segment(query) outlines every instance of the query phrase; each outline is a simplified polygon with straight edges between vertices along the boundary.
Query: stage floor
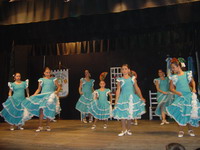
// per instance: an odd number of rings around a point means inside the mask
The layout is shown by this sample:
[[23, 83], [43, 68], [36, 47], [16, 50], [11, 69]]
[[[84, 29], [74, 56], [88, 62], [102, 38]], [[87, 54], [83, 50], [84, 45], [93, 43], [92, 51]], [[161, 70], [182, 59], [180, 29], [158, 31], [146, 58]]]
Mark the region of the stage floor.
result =
[[200, 128], [194, 128], [195, 134], [196, 132], [196, 137], [190, 137], [187, 133], [185, 128], [186, 135], [182, 138], [177, 138], [177, 132], [178, 128], [175, 122], [173, 122], [168, 125], [160, 126], [160, 121], [139, 120], [139, 125], [137, 126], [132, 125], [133, 136], [128, 136], [118, 137], [117, 135], [121, 129], [119, 121], [109, 121], [108, 128], [103, 130], [103, 122], [98, 122], [96, 130], [91, 130], [91, 124], [84, 124], [79, 121], [81, 120], [60, 120], [51, 123], [52, 131], [50, 132], [45, 131], [37, 133], [36, 134], [35, 130], [39, 121], [34, 119], [27, 122], [25, 126], [24, 125], [25, 130], [21, 131], [17, 130], [11, 131], [9, 129], [9, 125], [5, 123], [0, 123], [0, 149], [3, 150], [59, 150], [71, 149], [73, 150], [84, 149], [92, 149], [90, 150], [100, 149], [104, 150], [107, 149], [114, 150], [118, 149], [145, 150], [165, 150], [165, 146], [169, 143], [179, 143], [186, 147], [186, 150], [194, 150], [200, 147]]

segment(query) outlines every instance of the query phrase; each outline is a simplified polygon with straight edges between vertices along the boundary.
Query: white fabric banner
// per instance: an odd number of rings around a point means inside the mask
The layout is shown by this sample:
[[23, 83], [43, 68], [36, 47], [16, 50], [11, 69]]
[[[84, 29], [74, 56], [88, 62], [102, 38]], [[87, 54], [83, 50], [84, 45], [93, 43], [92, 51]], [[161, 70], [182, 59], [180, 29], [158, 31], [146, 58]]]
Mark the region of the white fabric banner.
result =
[[58, 82], [61, 86], [61, 89], [58, 95], [60, 98], [65, 97], [69, 94], [69, 73], [68, 69], [63, 69], [61, 70], [53, 70], [52, 72], [58, 80]]

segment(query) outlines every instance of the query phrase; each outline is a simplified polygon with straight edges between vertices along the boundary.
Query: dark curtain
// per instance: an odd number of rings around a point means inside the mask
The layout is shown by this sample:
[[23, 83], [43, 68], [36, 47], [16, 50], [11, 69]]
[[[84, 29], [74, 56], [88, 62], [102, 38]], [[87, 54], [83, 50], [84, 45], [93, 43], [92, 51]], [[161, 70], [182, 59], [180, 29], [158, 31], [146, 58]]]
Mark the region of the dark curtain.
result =
[[[120, 66], [125, 63], [130, 64], [131, 68], [137, 72], [138, 76], [138, 83], [142, 91], [144, 96], [147, 100], [147, 104], [146, 108], [148, 111], [148, 90], [155, 90], [153, 79], [157, 77], [157, 70], [161, 68], [164, 70], [166, 69], [166, 64], [165, 60], [168, 55], [172, 57], [184, 57], [186, 60], [188, 56], [194, 56], [195, 51], [199, 51], [200, 45], [199, 46], [200, 36], [200, 29], [198, 23], [193, 24], [177, 25], [177, 26], [162, 28], [154, 28], [148, 29], [138, 32], [126, 34], [123, 33], [122, 36], [118, 36], [102, 41], [106, 43], [103, 47], [103, 52], [94, 50], [95, 45], [99, 51], [100, 40], [96, 40], [97, 45], [93, 44], [95, 40], [91, 41], [60, 43], [33, 44], [26, 49], [27, 51], [31, 50], [30, 56], [31, 54], [28, 70], [28, 77], [30, 80], [30, 89], [32, 94], [36, 90], [38, 78], [42, 77], [42, 71], [45, 54], [46, 65], [54, 69], [58, 69], [59, 60], [65, 66], [70, 69], [70, 92], [69, 96], [61, 100], [62, 111], [61, 118], [66, 119], [76, 119], [80, 117], [79, 111], [75, 110], [75, 105], [79, 97], [78, 90], [79, 80], [83, 75], [83, 69], [89, 69], [92, 74], [92, 78], [96, 79], [95, 88], [98, 88], [98, 82], [99, 74], [105, 71], [109, 72], [110, 67]], [[89, 49], [84, 47], [84, 43], [90, 45]], [[142, 117], [146, 120], [148, 117], [148, 113]], [[110, 87], [108, 79], [107, 81], [107, 87]]]
[[[200, 2], [195, 3], [189, 3], [182, 5], [155, 8], [151, 9], [146, 9], [130, 11], [122, 12], [123, 13], [106, 14], [87, 16], [82, 16], [73, 18], [69, 18], [61, 20], [51, 21], [45, 22], [15, 25], [2, 26], [2, 31], [5, 37], [11, 40], [14, 40], [16, 44], [33, 44], [37, 43], [41, 44], [52, 43], [60, 43], [73, 42], [106, 40], [124, 37], [128, 36], [132, 36], [137, 38], [137, 34], [144, 34], [144, 38], [152, 37], [155, 32], [155, 36], [167, 37], [163, 40], [168, 40], [168, 36], [174, 35], [170, 33], [172, 31], [178, 32], [187, 28], [189, 32], [194, 29], [199, 27], [200, 21]], [[169, 31], [169, 35], [167, 32]], [[173, 38], [177, 38], [176, 36]]]
[[[78, 101], [79, 97], [78, 89], [80, 78], [84, 76], [84, 70], [88, 69], [91, 73], [92, 78], [96, 80], [94, 88], [96, 89], [99, 88], [99, 77], [100, 73], [105, 72], [110, 72], [110, 67], [114, 67], [119, 66], [119, 68], [122, 64], [127, 63], [130, 65], [131, 69], [136, 71], [138, 75], [138, 84], [141, 90], [143, 95], [147, 99], [146, 107], [147, 113], [143, 117], [143, 119], [148, 119], [149, 95], [149, 90], [156, 91], [153, 83], [153, 79], [158, 77], [157, 72], [158, 69], [166, 70], [166, 64], [165, 59], [168, 57], [159, 51], [154, 49], [150, 49], [146, 48], [147, 49], [131, 51], [129, 50], [104, 52], [100, 53], [94, 53], [74, 55], [60, 56], [46, 56], [45, 58], [46, 66], [48, 66], [52, 69], [59, 69], [59, 61], [64, 66], [69, 69], [69, 94], [67, 97], [60, 99], [62, 109], [61, 116], [62, 119], [76, 119], [80, 118], [80, 114], [75, 108], [76, 102]], [[44, 56], [34, 56], [30, 58], [29, 76], [30, 82], [30, 90], [32, 94], [34, 93], [37, 88], [38, 84], [37, 80], [42, 76], [42, 65], [44, 60]], [[108, 74], [106, 78], [106, 87], [110, 89], [110, 74]], [[187, 59], [189, 52], [184, 51], [181, 56]], [[172, 53], [175, 57], [177, 53]]]
[[85, 41], [77, 42], [60, 43], [32, 44], [31, 56], [56, 55], [69, 55], [85, 53], [107, 52], [112, 51], [132, 51], [133, 53], [139, 51], [145, 51], [158, 52], [166, 56], [168, 54], [172, 56], [181, 56], [185, 54], [192, 54], [200, 49], [200, 25], [196, 24], [191, 24], [177, 27], [166, 28], [154, 29], [146, 31], [141, 31], [141, 33], [129, 33], [129, 35], [116, 36], [115, 38], [100, 40]]
[[[8, 81], [10, 81], [9, 77], [10, 78], [12, 78], [8, 75], [10, 74], [10, 70], [11, 54], [10, 56], [12, 49], [12, 41], [1, 40], [0, 43], [0, 67], [1, 71], [0, 76], [0, 111], [2, 108], [2, 103], [7, 99], [8, 95]], [[2, 119], [0, 116], [0, 121], [2, 121]]]
[[[45, 55], [47, 65], [54, 69], [58, 69], [58, 62], [61, 61], [64, 65], [70, 69], [70, 95], [66, 100], [62, 100], [63, 110], [62, 118], [79, 118], [79, 113], [73, 108], [79, 96], [77, 91], [80, 77], [83, 77], [83, 69], [89, 69], [92, 73], [92, 77], [97, 80], [96, 87], [98, 89], [98, 77], [101, 72], [108, 71], [111, 66], [120, 66], [124, 63], [129, 63], [132, 69], [138, 73], [138, 82], [144, 94], [145, 98], [148, 98], [148, 90], [154, 88], [152, 81], [157, 75], [157, 69], [165, 68], [165, 59], [168, 55], [178, 57], [180, 56], [186, 58], [191, 54], [193, 57], [195, 51], [199, 51], [200, 47], [200, 6], [198, 2], [180, 5], [176, 5], [151, 9], [146, 9], [123, 12], [119, 13], [101, 14], [88, 16], [70, 17], [65, 19], [36, 23], [0, 26], [0, 41], [1, 45], [0, 54], [1, 62], [0, 67], [3, 72], [0, 79], [0, 90], [1, 102], [5, 100], [8, 88], [7, 84], [9, 76], [14, 71], [22, 72], [23, 76], [30, 79], [30, 88], [32, 93], [37, 89], [37, 79], [42, 77], [42, 70]], [[8, 5], [14, 7], [23, 3], [19, 2]], [[114, 0], [109, 0], [109, 3], [114, 2]], [[96, 2], [95, 0], [87, 0], [90, 1]], [[102, 3], [108, 1], [102, 0]], [[20, 19], [29, 19], [27, 17]], [[14, 40], [14, 46], [11, 44]], [[33, 1], [29, 0], [28, 3]], [[42, 3], [45, 1], [39, 1]]]
[[62, 19], [70, 17], [77, 17], [83, 15], [105, 14], [108, 13], [118, 13], [118, 12], [134, 10], [147, 8], [151, 8], [163, 6], [173, 5], [192, 2], [196, 0], [180, 0], [182, 1], [176, 0], [134, 0], [72, 0], [66, 4], [63, 0], [19, 0], [10, 4], [7, 0], [1, 0], [0, 3], [0, 25], [19, 24], [46, 21]]

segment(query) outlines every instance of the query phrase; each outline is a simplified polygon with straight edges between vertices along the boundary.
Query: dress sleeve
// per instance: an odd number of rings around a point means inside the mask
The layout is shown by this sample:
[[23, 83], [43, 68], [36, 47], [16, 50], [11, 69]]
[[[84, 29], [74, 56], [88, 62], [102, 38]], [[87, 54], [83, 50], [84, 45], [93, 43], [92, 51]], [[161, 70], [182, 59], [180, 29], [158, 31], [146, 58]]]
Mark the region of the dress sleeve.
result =
[[98, 89], [97, 91], [96, 89], [93, 93], [93, 95], [97, 95], [98, 98], [99, 96]]
[[133, 75], [131, 79], [133, 83], [134, 84], [136, 77], [134, 76]]
[[82, 85], [86, 84], [85, 83], [85, 81], [83, 77], [82, 79], [81, 77], [80, 82], [82, 81]]
[[160, 84], [160, 80], [156, 78], [156, 79], [153, 80], [153, 82], [155, 85], [157, 81], [159, 85]]
[[55, 76], [53, 79], [54, 85], [57, 80], [58, 80]]
[[13, 90], [13, 86], [11, 82], [8, 82], [8, 85], [11, 90]]
[[92, 80], [92, 88], [94, 85], [95, 80], [93, 78]]
[[186, 74], [187, 74], [187, 78], [188, 82], [191, 82], [193, 76], [192, 75], [192, 71], [187, 71]]
[[106, 96], [108, 96], [108, 94], [112, 91], [109, 89], [107, 89]]
[[117, 78], [117, 80], [115, 81], [120, 82], [121, 87], [125, 84], [124, 80], [121, 78]]
[[27, 78], [25, 81], [26, 88], [30, 87], [29, 86], [29, 80]]
[[178, 80], [178, 76], [176, 75], [171, 75], [170, 77], [169, 75], [169, 80], [172, 80], [173, 84], [173, 85], [177, 85], [176, 84]]
[[41, 78], [37, 81], [39, 82], [41, 87], [42, 87], [43, 83], [43, 79]]

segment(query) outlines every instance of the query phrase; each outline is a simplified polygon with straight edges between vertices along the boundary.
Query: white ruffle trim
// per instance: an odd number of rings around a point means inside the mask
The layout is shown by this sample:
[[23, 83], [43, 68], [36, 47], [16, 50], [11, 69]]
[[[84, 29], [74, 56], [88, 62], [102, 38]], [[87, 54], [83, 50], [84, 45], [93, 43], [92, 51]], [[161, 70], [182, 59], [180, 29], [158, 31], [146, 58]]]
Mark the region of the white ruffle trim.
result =
[[43, 80], [39, 79], [38, 81], [38, 83], [39, 81], [41, 88], [43, 84]]
[[129, 112], [130, 116], [129, 116], [130, 118], [133, 114], [134, 105], [133, 102], [133, 97], [134, 96], [130, 95], [129, 100]]
[[121, 86], [122, 88], [123, 86], [125, 83], [125, 82], [122, 78], [119, 78], [115, 81], [120, 82]]
[[[11, 102], [13, 107], [18, 111], [22, 111], [24, 109], [18, 109], [15, 105], [13, 101], [13, 97], [11, 96], [8, 97], [8, 98]], [[8, 107], [5, 105], [5, 101], [3, 104], [4, 107]]]
[[176, 75], [169, 76], [169, 79], [172, 80], [172, 81], [175, 86], [178, 80], [178, 76], [177, 75]]
[[110, 112], [110, 118], [114, 117], [113, 116], [112, 113], [113, 109], [111, 104], [110, 106], [110, 110], [111, 114]]
[[82, 81], [82, 85], [84, 85], [86, 82], [83, 77], [82, 79], [81, 77], [80, 81]]
[[109, 96], [107, 95], [111, 92], [110, 89], [106, 92], [106, 96]]
[[192, 71], [188, 71], [187, 74], [187, 78], [190, 83], [192, 79]]
[[142, 111], [142, 112], [137, 115], [139, 116], [133, 117], [134, 116], [128, 117], [130, 116], [126, 117], [122, 117], [118, 116], [119, 115], [114, 116], [114, 119], [120, 120], [123, 119], [131, 120], [136, 119], [141, 119], [141, 116], [146, 113], [146, 111]]
[[134, 85], [135, 81], [136, 77], [134, 76], [133, 75], [131, 79]]
[[29, 111], [25, 108], [24, 107], [23, 117], [23, 121], [25, 121], [31, 118]]
[[[77, 101], [85, 105], [90, 105], [90, 104], [93, 100], [94, 99], [89, 99], [84, 96], [84, 98], [88, 100], [89, 102], [90, 103], [86, 103], [80, 99]], [[82, 96], [83, 96], [83, 95], [82, 94]]]
[[54, 78], [53, 80], [55, 84], [55, 81], [57, 81], [57, 78]]
[[8, 85], [11, 90], [13, 90], [13, 88], [11, 82], [8, 82]]
[[48, 106], [49, 105], [53, 103], [55, 98], [56, 98], [56, 94], [54, 93], [52, 93], [49, 98], [47, 102]]
[[[10, 111], [8, 107], [7, 109], [7, 107], [3, 105], [5, 110], [6, 110], [8, 114], [14, 118], [22, 118], [23, 116], [24, 115], [18, 116], [14, 116]], [[22, 109], [22, 111], [23, 111], [23, 110]]]
[[192, 93], [192, 102], [191, 103], [192, 105], [191, 118], [196, 119], [194, 118], [199, 118], [198, 113], [197, 99], [197, 95], [194, 93]]
[[157, 81], [159, 85], [160, 84], [160, 80], [158, 79], [154, 79], [153, 82], [155, 85]]
[[95, 80], [94, 79], [90, 79], [92, 80], [92, 88], [94, 85]]
[[97, 95], [97, 99], [99, 96], [99, 94], [97, 90], [96, 89], [93, 93], [93, 95]]
[[[106, 116], [104, 115], [110, 116], [112, 111], [111, 112], [109, 107], [109, 109], [102, 110], [100, 111], [101, 113], [96, 112], [93, 106], [91, 108], [92, 112], [95, 112], [96, 115], [99, 115], [104, 116], [102, 115]], [[101, 112], [105, 112], [108, 111], [110, 112], [104, 114]], [[89, 112], [91, 112], [90, 109]]]
[[27, 89], [29, 86], [29, 79], [27, 79], [25, 80], [26, 86]]
[[[99, 105], [97, 101], [96, 99], [94, 102], [96, 104], [94, 104], [89, 107], [94, 108], [95, 105], [96, 107], [99, 111], [106, 111], [110, 110], [110, 107], [102, 109], [98, 107], [100, 106], [97, 105]], [[110, 105], [109, 101], [108, 104]]]
[[[60, 108], [60, 102], [59, 99], [57, 99], [57, 102], [56, 102], [56, 113], [59, 114], [61, 110], [61, 108]], [[58, 98], [58, 97], [57, 97]]]

